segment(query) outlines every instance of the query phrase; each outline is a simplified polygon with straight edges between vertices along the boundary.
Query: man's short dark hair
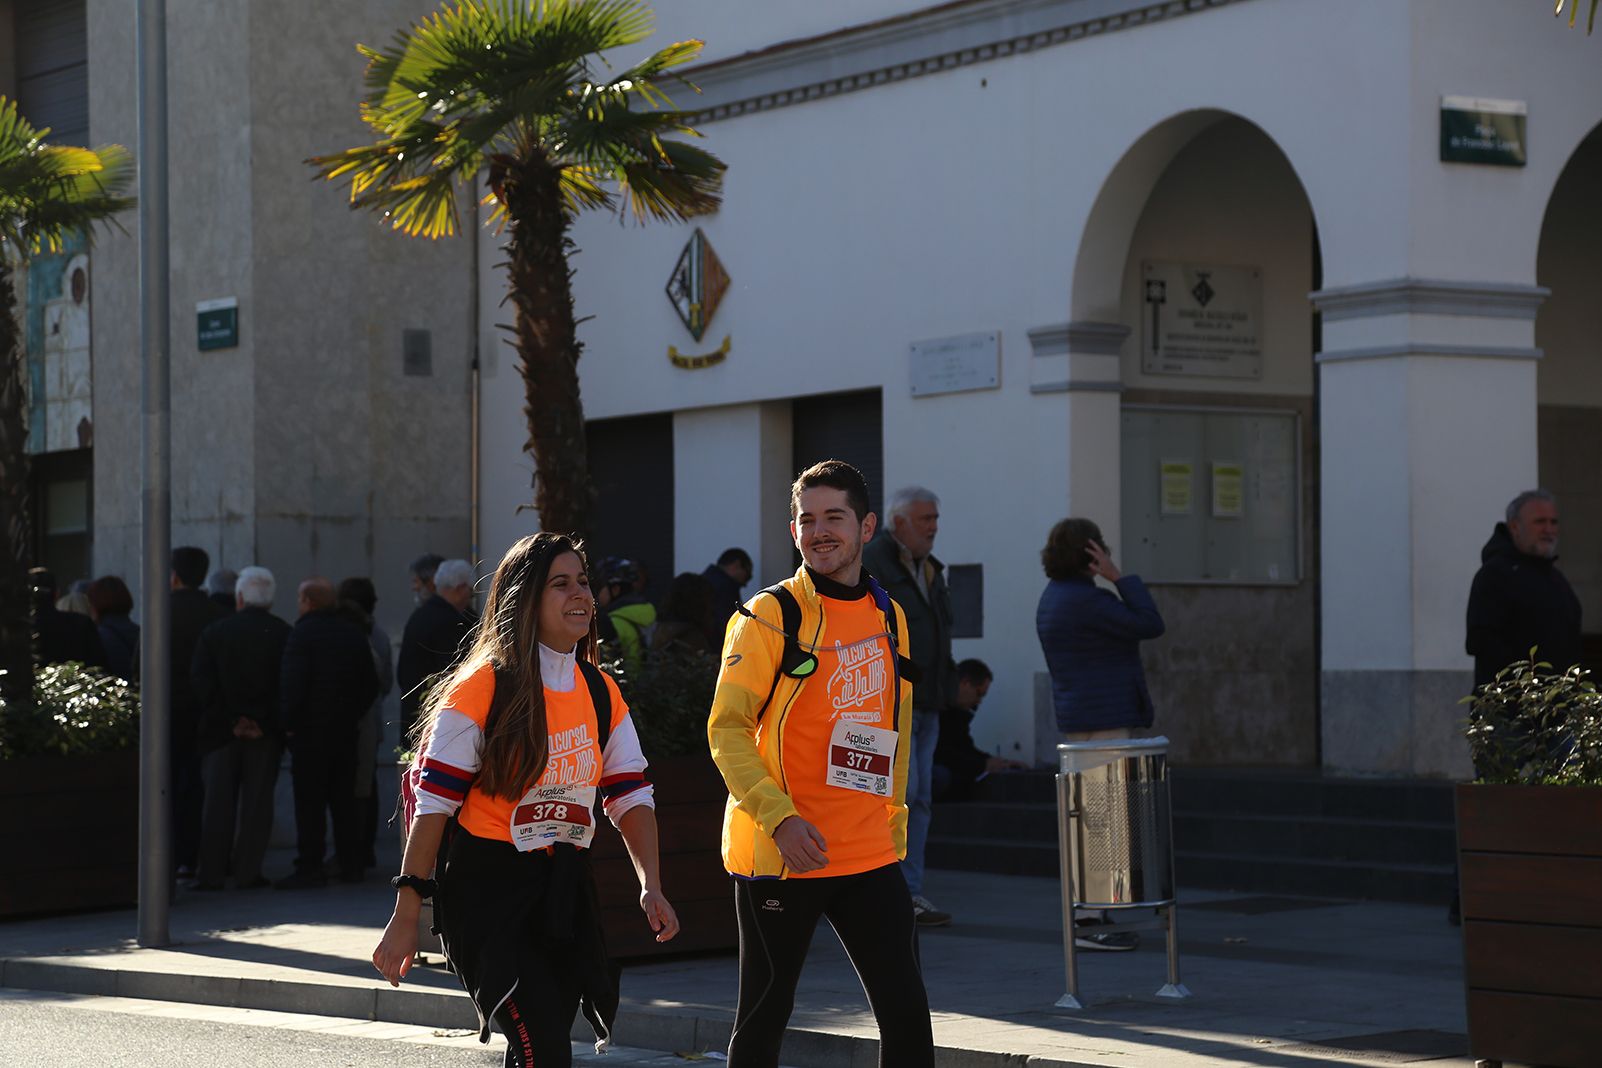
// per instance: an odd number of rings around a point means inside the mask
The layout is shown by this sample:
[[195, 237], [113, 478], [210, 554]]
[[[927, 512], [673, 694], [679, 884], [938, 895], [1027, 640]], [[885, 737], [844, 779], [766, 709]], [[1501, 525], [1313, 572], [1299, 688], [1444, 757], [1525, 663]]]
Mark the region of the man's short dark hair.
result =
[[965, 681], [976, 685], [993, 681], [993, 672], [983, 661], [976, 658], [969, 658], [958, 663], [956, 668], [959, 681]]
[[846, 493], [848, 504], [860, 523], [869, 513], [868, 487], [865, 478], [856, 467], [844, 461], [831, 459], [816, 463], [799, 474], [792, 485], [791, 496], [791, 516], [797, 516], [800, 511], [800, 498], [805, 491], [819, 486], [837, 489]]
[[198, 589], [203, 585], [210, 570], [210, 559], [205, 550], [194, 546], [180, 546], [171, 551], [171, 569], [183, 587], [190, 589]]
[[432, 581], [439, 564], [444, 561], [444, 557], [434, 553], [426, 553], [413, 560], [409, 566], [409, 572], [419, 580], [427, 582]]
[[727, 548], [717, 559], [716, 566], [721, 567], [726, 567], [732, 564], [738, 564], [749, 570], [753, 568], [752, 557], [744, 550], [737, 547]]

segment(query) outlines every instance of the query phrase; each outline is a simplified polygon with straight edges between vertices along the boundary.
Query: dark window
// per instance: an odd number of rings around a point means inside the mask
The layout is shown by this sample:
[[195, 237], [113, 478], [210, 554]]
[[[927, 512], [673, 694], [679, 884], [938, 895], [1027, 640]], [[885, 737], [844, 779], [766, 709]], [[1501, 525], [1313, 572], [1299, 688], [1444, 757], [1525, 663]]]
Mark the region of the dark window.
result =
[[403, 346], [403, 373], [408, 376], [430, 376], [432, 371], [431, 332], [423, 329], [405, 329], [402, 336]]
[[952, 636], [956, 638], [983, 638], [983, 565], [976, 564], [948, 566], [946, 574], [954, 616]]
[[30, 475], [33, 485], [34, 563], [53, 570], [63, 591], [72, 581], [91, 577], [93, 520], [93, 480], [92, 451], [88, 448], [37, 455], [32, 458]]
[[34, 127], [50, 127], [50, 142], [83, 145], [89, 142], [86, 6], [84, 0], [18, 0], [14, 9], [17, 104], [22, 114]]
[[593, 565], [606, 556], [621, 556], [644, 563], [647, 573], [646, 597], [660, 603], [674, 575], [674, 460], [672, 415], [654, 415], [590, 421], [586, 428], [591, 476], [598, 494], [593, 542], [588, 553]]
[[868, 485], [870, 509], [877, 513], [884, 498], [883, 475], [882, 401], [880, 391], [874, 390], [799, 398], [792, 402], [793, 428], [793, 463], [795, 474], [821, 460], [838, 459], [851, 463], [861, 471]]

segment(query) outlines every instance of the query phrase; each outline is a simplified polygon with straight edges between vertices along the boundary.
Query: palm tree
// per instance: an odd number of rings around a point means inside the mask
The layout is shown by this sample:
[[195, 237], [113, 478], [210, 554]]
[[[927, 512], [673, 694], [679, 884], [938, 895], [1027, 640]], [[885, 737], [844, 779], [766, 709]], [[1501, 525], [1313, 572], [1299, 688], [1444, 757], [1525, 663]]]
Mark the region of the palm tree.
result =
[[529, 434], [525, 449], [534, 457], [534, 502], [542, 529], [591, 533], [594, 492], [589, 475], [577, 370], [580, 353], [568, 260], [571, 223], [583, 209], [612, 209], [645, 220], [682, 221], [718, 208], [724, 166], [715, 156], [672, 136], [698, 136], [685, 112], [676, 111], [658, 83], [667, 72], [700, 54], [699, 40], [671, 44], [626, 69], [613, 71], [601, 54], [640, 43], [652, 33], [653, 14], [641, 0], [457, 0], [398, 34], [388, 49], [357, 48], [368, 61], [361, 117], [380, 136], [378, 141], [307, 161], [329, 180], [350, 177], [352, 207], [380, 212], [394, 229], [435, 239], [458, 232], [457, 189], [487, 168], [492, 221], [509, 230], [508, 271]]
[[14, 101], [0, 95], [0, 536], [4, 539], [0, 573], [0, 699], [7, 708], [26, 708], [32, 704], [32, 642], [27, 571], [31, 554], [32, 530], [29, 493], [27, 370], [15, 313], [14, 272], [19, 260], [39, 253], [61, 251], [67, 239], [131, 206], [133, 200], [125, 194], [134, 177], [133, 161], [126, 149], [114, 145], [95, 150], [48, 143], [48, 129], [35, 129], [21, 116]]

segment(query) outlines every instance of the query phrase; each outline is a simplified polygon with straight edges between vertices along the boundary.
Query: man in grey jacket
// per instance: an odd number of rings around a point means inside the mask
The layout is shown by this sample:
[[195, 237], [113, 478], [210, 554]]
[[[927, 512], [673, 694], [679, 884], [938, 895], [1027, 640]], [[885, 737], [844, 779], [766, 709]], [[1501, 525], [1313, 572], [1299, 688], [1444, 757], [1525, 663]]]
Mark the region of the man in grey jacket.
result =
[[887, 530], [863, 550], [863, 564], [902, 607], [907, 619], [909, 652], [920, 673], [914, 684], [912, 746], [907, 793], [908, 819], [906, 859], [901, 864], [912, 896], [916, 921], [920, 926], [941, 926], [951, 923], [951, 915], [938, 909], [922, 894], [924, 855], [931, 815], [933, 757], [938, 739], [940, 714], [955, 697], [955, 668], [951, 653], [952, 609], [942, 563], [931, 554], [939, 522], [939, 500], [932, 491], [917, 485], [897, 490], [889, 500]]

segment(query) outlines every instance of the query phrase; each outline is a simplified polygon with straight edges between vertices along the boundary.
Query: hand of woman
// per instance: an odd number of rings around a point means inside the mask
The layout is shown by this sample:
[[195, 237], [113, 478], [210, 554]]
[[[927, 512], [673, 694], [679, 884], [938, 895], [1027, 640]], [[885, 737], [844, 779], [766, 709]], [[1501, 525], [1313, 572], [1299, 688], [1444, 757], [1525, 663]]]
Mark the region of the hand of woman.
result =
[[656, 934], [656, 941], [663, 944], [675, 937], [679, 930], [679, 922], [674, 909], [659, 889], [643, 890], [640, 897], [640, 905], [652, 929]]
[[1119, 569], [1115, 566], [1107, 552], [1103, 547], [1093, 541], [1088, 543], [1086, 551], [1090, 558], [1090, 570], [1093, 575], [1098, 575], [1105, 578], [1109, 581], [1116, 583], [1121, 576]]
[[392, 986], [398, 987], [400, 981], [410, 970], [418, 945], [417, 916], [413, 916], [408, 920], [397, 911], [392, 916], [376, 949], [371, 957], [375, 967]]

